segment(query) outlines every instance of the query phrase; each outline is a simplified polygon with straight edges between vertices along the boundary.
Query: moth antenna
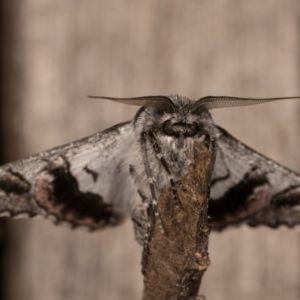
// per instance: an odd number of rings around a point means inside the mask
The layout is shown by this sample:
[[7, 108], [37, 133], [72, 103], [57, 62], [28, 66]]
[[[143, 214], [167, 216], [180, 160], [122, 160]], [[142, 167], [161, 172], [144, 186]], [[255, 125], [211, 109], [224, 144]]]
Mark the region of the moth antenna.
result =
[[243, 106], [253, 105], [263, 103], [280, 100], [295, 99], [300, 99], [300, 96], [292, 97], [267, 98], [247, 98], [220, 96], [207, 96], [196, 101], [193, 105], [190, 111], [196, 113], [201, 111], [204, 109], [210, 110], [216, 108], [234, 107]]
[[130, 98], [116, 98], [100, 96], [87, 96], [90, 98], [94, 98], [110, 100], [117, 102], [126, 104], [131, 105], [156, 108], [171, 113], [176, 111], [174, 103], [167, 97], [165, 96], [149, 96]]

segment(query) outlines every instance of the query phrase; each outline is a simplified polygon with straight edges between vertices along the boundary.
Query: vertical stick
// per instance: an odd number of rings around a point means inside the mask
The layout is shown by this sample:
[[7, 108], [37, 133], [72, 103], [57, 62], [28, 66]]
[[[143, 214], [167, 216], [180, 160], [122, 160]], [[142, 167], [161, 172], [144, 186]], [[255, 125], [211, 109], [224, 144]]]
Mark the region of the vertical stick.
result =
[[188, 173], [176, 182], [179, 198], [182, 204], [181, 209], [174, 205], [172, 192], [171, 188], [166, 188], [161, 191], [158, 201], [158, 209], [166, 232], [162, 233], [156, 222], [148, 242], [148, 251], [144, 251], [142, 263], [145, 286], [143, 300], [158, 299], [193, 299], [197, 297], [202, 277], [210, 262], [207, 251], [210, 228], [208, 213], [209, 187], [211, 169], [213, 165], [213, 147], [208, 143], [199, 144], [195, 142], [194, 149], [194, 155]]

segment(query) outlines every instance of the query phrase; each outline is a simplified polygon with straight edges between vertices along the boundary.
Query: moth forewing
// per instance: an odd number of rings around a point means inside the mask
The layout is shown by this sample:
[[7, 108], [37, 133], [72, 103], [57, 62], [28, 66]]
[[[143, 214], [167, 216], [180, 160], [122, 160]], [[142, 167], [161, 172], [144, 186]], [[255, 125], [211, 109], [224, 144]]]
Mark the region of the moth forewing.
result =
[[210, 213], [212, 218], [212, 225], [214, 229], [220, 229], [225, 228], [230, 224], [234, 225], [242, 223], [247, 223], [252, 226], [265, 225], [275, 228], [281, 225], [292, 227], [300, 223], [300, 176], [296, 173], [264, 156], [237, 140], [222, 128], [217, 127], [219, 132], [217, 140], [218, 146], [218, 152], [211, 187]]
[[58, 223], [67, 223], [73, 227], [82, 226], [92, 229], [100, 228], [106, 225], [117, 225], [131, 209], [131, 200], [137, 194], [129, 174], [129, 167], [133, 152], [131, 148], [134, 143], [134, 136], [132, 123], [123, 123], [84, 139], [34, 155], [25, 159], [9, 164], [0, 168], [0, 214], [16, 217], [23, 216], [41, 216], [48, 217]]

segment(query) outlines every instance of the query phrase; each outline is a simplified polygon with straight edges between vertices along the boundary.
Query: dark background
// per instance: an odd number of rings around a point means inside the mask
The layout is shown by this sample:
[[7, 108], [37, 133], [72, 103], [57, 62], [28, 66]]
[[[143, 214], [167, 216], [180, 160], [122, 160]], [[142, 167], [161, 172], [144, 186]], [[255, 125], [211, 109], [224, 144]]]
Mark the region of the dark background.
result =
[[[86, 136], [133, 117], [136, 109], [119, 104], [98, 100], [87, 99], [86, 95], [92, 94], [122, 97], [177, 93], [195, 99], [208, 95], [226, 95], [250, 97], [272, 97], [300, 95], [299, 50], [300, 3], [296, 0], [254, 0], [250, 1], [228, 0], [146, 0], [142, 1], [126, 0], [107, 1], [103, 0], [7, 0], [2, 2], [1, 35], [1, 121], [0, 144], [1, 162], [6, 162]], [[24, 300], [141, 299], [142, 279], [140, 272], [140, 248], [134, 240], [130, 219], [121, 227], [91, 234], [80, 230], [72, 231], [65, 227], [55, 226], [49, 220], [6, 220], [1, 235], [3, 248], [1, 262], [1, 300]], [[253, 229], [243, 226], [211, 235], [210, 246], [211, 266], [205, 275], [201, 292], [209, 299], [225, 300], [262, 299], [281, 299], [298, 300], [300, 296], [300, 229]], [[241, 108], [221, 109], [213, 112], [214, 120], [248, 145], [295, 170], [300, 172], [300, 124], [299, 115], [300, 101], [290, 100], [281, 102]]]

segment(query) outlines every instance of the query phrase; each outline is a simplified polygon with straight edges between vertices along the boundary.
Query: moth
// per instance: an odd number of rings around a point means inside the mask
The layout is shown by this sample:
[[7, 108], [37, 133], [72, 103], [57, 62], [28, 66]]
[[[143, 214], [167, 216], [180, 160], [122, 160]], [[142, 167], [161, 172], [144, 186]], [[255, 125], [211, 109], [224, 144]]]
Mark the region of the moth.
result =
[[131, 215], [136, 225], [138, 241], [142, 244], [148, 220], [147, 207], [151, 206], [155, 212], [155, 220], [160, 223], [163, 232], [163, 223], [157, 210], [157, 201], [160, 191], [165, 187], [171, 187], [174, 192], [174, 205], [180, 205], [180, 200], [176, 195], [176, 182], [186, 174], [190, 163], [189, 155], [193, 150], [194, 142], [203, 143], [207, 138], [213, 143], [215, 151], [214, 167], [211, 173], [209, 211], [212, 229], [219, 230], [231, 225], [245, 223], [251, 226], [264, 225], [274, 228], [281, 225], [292, 227], [300, 223], [300, 175], [275, 162], [243, 144], [213, 122], [209, 110], [217, 108], [249, 105], [284, 99], [295, 99], [300, 97], [258, 99], [246, 98], [207, 96], [196, 101], [177, 95], [169, 96], [150, 96], [134, 98], [119, 98], [97, 97], [140, 107], [133, 120], [119, 124], [86, 138], [5, 165], [0, 168], [0, 216], [17, 217], [27, 217], [42, 216], [50, 219], [57, 223], [68, 223], [72, 228], [83, 226], [91, 230], [120, 224], [126, 215]]

